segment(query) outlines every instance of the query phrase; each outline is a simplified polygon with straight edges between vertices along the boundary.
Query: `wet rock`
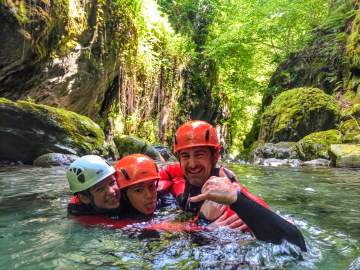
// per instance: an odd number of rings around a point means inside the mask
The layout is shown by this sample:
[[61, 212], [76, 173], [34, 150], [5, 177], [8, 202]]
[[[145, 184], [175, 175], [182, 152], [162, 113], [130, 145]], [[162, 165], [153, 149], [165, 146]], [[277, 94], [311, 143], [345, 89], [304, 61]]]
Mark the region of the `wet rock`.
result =
[[67, 166], [69, 165], [79, 157], [75, 155], [68, 154], [54, 153], [49, 153], [42, 155], [37, 158], [33, 161], [33, 165], [35, 166], [44, 167], [63, 166]]
[[283, 92], [279, 95], [265, 111], [262, 116], [259, 138], [260, 141], [276, 143], [282, 141], [297, 141], [314, 132], [332, 129], [339, 122], [340, 114], [340, 106], [332, 96], [325, 94], [322, 90], [315, 88], [297, 88]]
[[297, 147], [295, 142], [282, 142], [275, 144], [271, 143], [259, 144], [253, 151], [251, 155], [253, 161], [259, 158], [269, 158], [286, 159], [290, 158], [291, 159], [295, 159], [299, 157], [299, 155], [297, 151]]
[[87, 117], [62, 109], [57, 109], [49, 106], [23, 101], [13, 102], [0, 97], [0, 160], [19, 161], [27, 164], [31, 164], [35, 158], [47, 153], [56, 153], [82, 155], [89, 154], [97, 154], [102, 155], [106, 153], [104, 146], [104, 133], [97, 124]]
[[114, 141], [119, 153], [120, 158], [131, 154], [140, 153], [147, 155], [155, 160], [159, 161], [163, 161], [162, 157], [156, 149], [148, 142], [139, 138], [133, 137], [135, 136], [123, 135], [115, 135], [114, 137]]
[[303, 162], [301, 160], [297, 159], [284, 159], [270, 158], [266, 159], [260, 158], [254, 162], [255, 165], [259, 165], [275, 167], [282, 166], [298, 167], [302, 166]]
[[324, 159], [313, 159], [315, 160], [311, 160], [303, 162], [303, 166], [322, 166], [329, 167], [331, 162], [330, 160]]
[[175, 162], [178, 161], [177, 159], [167, 147], [161, 144], [155, 144], [153, 146], [163, 158], [167, 163], [167, 161], [171, 162]]
[[354, 118], [345, 121], [340, 124], [339, 128], [342, 134], [343, 134], [342, 141], [345, 143], [358, 143], [359, 138], [360, 134], [360, 118], [358, 119]]
[[340, 131], [332, 129], [326, 131], [316, 132], [306, 136], [297, 143], [298, 151], [299, 149], [300, 158], [303, 160], [311, 160], [320, 158], [325, 159], [330, 159], [328, 152], [331, 144], [337, 144], [341, 143], [341, 135]]
[[360, 167], [360, 145], [358, 144], [333, 144], [330, 148], [329, 154], [332, 162], [336, 167]]

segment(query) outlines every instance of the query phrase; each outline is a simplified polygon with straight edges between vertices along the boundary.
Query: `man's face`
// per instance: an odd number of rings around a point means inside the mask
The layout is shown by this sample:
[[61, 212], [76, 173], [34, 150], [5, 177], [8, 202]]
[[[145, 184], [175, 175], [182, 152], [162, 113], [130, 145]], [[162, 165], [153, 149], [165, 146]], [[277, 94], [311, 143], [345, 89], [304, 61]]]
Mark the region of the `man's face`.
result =
[[116, 208], [120, 206], [120, 190], [118, 187], [115, 177], [115, 175], [114, 174], [109, 176], [105, 179], [99, 183], [90, 188], [90, 192], [93, 198], [93, 203], [94, 203], [96, 207], [104, 209], [112, 209]]
[[201, 187], [211, 175], [212, 168], [215, 164], [216, 160], [209, 147], [205, 146], [198, 147], [194, 147], [181, 150], [179, 154], [180, 163], [182, 171], [187, 180], [191, 184], [195, 186]]

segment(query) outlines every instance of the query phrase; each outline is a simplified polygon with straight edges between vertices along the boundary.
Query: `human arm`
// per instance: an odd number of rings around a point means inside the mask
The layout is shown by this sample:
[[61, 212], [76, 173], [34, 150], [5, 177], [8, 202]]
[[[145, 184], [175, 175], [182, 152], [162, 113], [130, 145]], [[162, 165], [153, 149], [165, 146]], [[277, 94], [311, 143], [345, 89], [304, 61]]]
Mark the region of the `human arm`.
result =
[[227, 178], [220, 180], [218, 176], [217, 178], [210, 178], [203, 187], [200, 195], [190, 198], [190, 202], [197, 202], [203, 200], [209, 200], [230, 205], [230, 208], [235, 211], [238, 216], [249, 226], [256, 238], [260, 240], [277, 244], [281, 243], [283, 239], [300, 247], [302, 251], [306, 251], [306, 247], [304, 239], [301, 233], [296, 226], [288, 222], [278, 215], [254, 201], [253, 201], [246, 196], [246, 190], [244, 193], [235, 188]]

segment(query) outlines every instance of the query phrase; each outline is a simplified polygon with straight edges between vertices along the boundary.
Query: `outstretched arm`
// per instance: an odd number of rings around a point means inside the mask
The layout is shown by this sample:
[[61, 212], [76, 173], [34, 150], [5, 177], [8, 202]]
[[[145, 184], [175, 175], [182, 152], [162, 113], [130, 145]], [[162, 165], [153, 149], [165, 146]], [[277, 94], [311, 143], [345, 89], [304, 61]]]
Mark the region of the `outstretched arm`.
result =
[[196, 202], [204, 200], [211, 200], [220, 203], [229, 204], [231, 208], [249, 227], [255, 235], [257, 239], [273, 243], [278, 244], [284, 239], [300, 247], [303, 252], [307, 250], [303, 236], [296, 226], [288, 222], [278, 215], [273, 212], [248, 198], [245, 194], [234, 187], [228, 179], [221, 179], [217, 178], [210, 178], [204, 185], [202, 189], [202, 194], [190, 198], [190, 202]]

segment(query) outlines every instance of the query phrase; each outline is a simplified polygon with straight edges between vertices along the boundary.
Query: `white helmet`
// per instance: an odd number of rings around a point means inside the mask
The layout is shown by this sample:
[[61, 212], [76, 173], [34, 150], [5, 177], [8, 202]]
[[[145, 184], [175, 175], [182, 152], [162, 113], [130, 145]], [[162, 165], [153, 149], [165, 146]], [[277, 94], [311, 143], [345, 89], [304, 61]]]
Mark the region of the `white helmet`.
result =
[[100, 182], [109, 176], [115, 173], [115, 169], [108, 164], [106, 160], [98, 156], [94, 155], [86, 155], [74, 161], [70, 166], [66, 173], [70, 188], [70, 191], [74, 193], [84, 191], [91, 187]]

